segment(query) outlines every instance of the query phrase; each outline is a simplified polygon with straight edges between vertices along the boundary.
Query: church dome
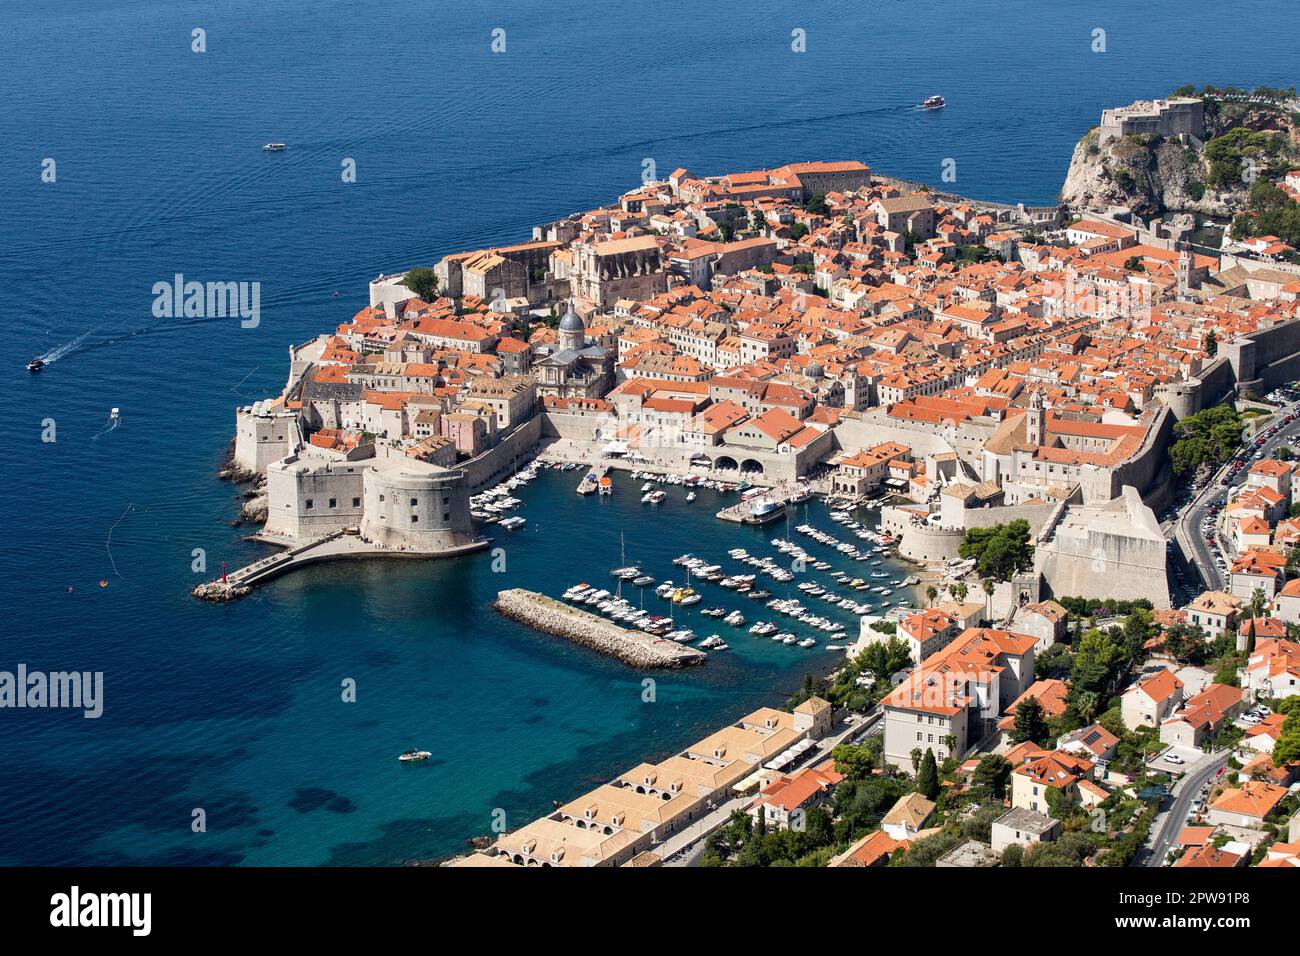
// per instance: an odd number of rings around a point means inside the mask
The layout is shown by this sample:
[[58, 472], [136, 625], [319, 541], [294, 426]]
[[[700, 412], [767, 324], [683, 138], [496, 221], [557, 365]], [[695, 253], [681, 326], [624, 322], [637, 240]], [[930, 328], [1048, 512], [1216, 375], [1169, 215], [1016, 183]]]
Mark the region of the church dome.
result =
[[570, 302], [567, 309], [558, 326], [559, 331], [572, 333], [585, 331], [585, 326], [581, 318], [575, 311], [571, 302]]

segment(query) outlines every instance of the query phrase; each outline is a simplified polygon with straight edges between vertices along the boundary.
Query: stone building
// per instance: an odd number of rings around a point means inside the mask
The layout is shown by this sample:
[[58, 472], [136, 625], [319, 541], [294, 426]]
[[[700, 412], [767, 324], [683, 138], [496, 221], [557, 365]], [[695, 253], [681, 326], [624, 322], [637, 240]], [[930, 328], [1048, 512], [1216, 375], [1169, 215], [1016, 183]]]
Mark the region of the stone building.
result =
[[571, 281], [574, 294], [589, 300], [602, 309], [610, 307], [620, 299], [626, 298], [641, 301], [667, 290], [667, 279], [660, 245], [653, 236], [639, 236], [629, 238], [590, 243], [575, 243], [572, 248], [574, 259]]
[[1200, 140], [1205, 138], [1204, 103], [1200, 98], [1177, 97], [1148, 101], [1137, 101], [1127, 106], [1103, 110], [1100, 127], [1100, 142], [1126, 135], [1147, 135], [1169, 137], [1188, 135]]
[[613, 387], [615, 356], [611, 350], [597, 345], [587, 345], [585, 335], [585, 325], [570, 303], [558, 327], [559, 339], [558, 345], [544, 345], [537, 347], [532, 371], [537, 383], [537, 391], [540, 395], [564, 398], [600, 398]]

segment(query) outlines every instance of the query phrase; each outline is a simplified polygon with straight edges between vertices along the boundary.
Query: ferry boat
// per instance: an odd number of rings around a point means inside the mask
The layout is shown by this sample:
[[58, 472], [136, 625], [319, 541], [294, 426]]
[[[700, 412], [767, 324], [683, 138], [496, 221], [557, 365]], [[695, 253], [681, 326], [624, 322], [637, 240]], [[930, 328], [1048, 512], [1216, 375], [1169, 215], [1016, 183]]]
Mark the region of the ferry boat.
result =
[[944, 97], [940, 95], [934, 95], [927, 98], [921, 106], [925, 109], [930, 110], [942, 108], [946, 105]]
[[417, 748], [410, 748], [401, 754], [398, 759], [402, 762], [418, 762], [426, 760], [431, 757], [431, 752], [418, 750]]

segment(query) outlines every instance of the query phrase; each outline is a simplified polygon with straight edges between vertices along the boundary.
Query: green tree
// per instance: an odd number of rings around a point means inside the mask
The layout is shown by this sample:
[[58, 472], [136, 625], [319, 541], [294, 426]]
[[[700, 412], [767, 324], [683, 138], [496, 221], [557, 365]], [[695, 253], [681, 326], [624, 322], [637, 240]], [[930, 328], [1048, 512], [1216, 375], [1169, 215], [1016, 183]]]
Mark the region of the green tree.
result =
[[417, 297], [425, 301], [432, 301], [437, 295], [439, 280], [433, 269], [426, 267], [417, 267], [408, 271], [401, 282]]
[[975, 559], [977, 572], [983, 578], [992, 577], [999, 581], [1008, 581], [1011, 576], [1032, 566], [1034, 549], [1029, 540], [1030, 530], [1028, 522], [1023, 519], [1015, 519], [1007, 523], [985, 528], [971, 528], [966, 531], [958, 552], [962, 559]]
[[980, 760], [972, 776], [972, 782], [975, 786], [986, 790], [994, 800], [1000, 801], [1005, 797], [1006, 789], [1012, 769], [1010, 762], [1003, 756], [996, 754], [990, 754]]
[[937, 797], [939, 790], [939, 783], [936, 760], [932, 749], [927, 748], [917, 771], [915, 788], [917, 792], [932, 800]]
[[929, 606], [932, 606], [938, 595], [937, 588], [933, 585], [929, 585], [926, 589], [927, 602]]
[[1036, 696], [1030, 696], [1018, 704], [1015, 713], [1011, 740], [1016, 743], [1030, 741], [1041, 746], [1050, 738], [1051, 732], [1043, 709]]
[[1165, 652], [1180, 662], [1195, 665], [1202, 664], [1207, 658], [1208, 644], [1206, 635], [1200, 627], [1182, 622], [1178, 622], [1167, 628], [1164, 633]]
[[1169, 450], [1171, 465], [1175, 474], [1180, 476], [1194, 471], [1203, 465], [1217, 465], [1227, 460], [1240, 445], [1243, 423], [1235, 408], [1228, 404], [1220, 404], [1185, 417], [1174, 426], [1175, 440]]
[[1004, 867], [1018, 867], [1022, 865], [1024, 849], [1019, 843], [1010, 843], [1004, 848], [1001, 859], [1001, 865]]
[[857, 661], [861, 668], [875, 678], [877, 684], [883, 687], [888, 686], [891, 675], [912, 663], [910, 648], [905, 640], [892, 635], [887, 641], [874, 641], [858, 656]]
[[870, 777], [877, 764], [877, 758], [864, 746], [842, 743], [833, 748], [831, 754], [837, 772], [851, 779], [860, 779]]
[[1109, 633], [1094, 628], [1085, 634], [1075, 650], [1067, 701], [1070, 708], [1083, 724], [1091, 723], [1112, 694], [1127, 668], [1123, 649]]

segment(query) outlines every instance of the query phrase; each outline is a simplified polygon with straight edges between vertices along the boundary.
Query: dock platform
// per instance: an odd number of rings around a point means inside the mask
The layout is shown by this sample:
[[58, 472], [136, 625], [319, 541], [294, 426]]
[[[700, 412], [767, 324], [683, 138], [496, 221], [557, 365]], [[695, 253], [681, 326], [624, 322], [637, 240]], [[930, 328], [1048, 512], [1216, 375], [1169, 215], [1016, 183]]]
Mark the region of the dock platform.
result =
[[708, 658], [706, 653], [641, 631], [624, 629], [596, 615], [573, 607], [542, 594], [522, 589], [500, 591], [494, 606], [499, 613], [539, 631], [561, 637], [638, 668], [679, 668], [702, 664]]

